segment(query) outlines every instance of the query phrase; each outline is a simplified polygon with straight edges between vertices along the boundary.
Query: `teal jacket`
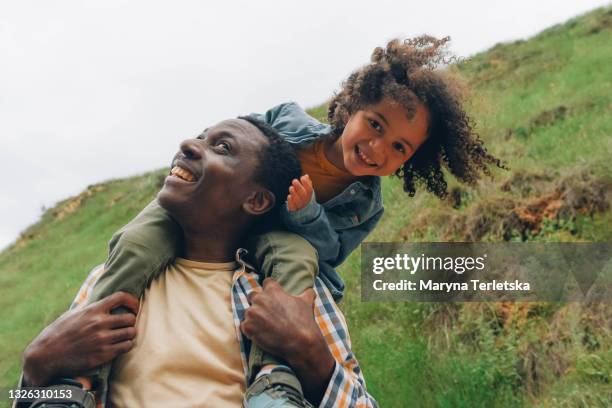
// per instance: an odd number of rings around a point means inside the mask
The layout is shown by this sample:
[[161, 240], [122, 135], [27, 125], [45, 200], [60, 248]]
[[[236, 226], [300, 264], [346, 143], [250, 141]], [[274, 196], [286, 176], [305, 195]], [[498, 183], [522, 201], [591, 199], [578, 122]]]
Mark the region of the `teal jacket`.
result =
[[[318, 252], [319, 260], [320, 277], [329, 289], [336, 301], [342, 298], [345, 284], [334, 268], [341, 264], [348, 256], [366, 237], [374, 228], [384, 213], [381, 189], [381, 179], [375, 175], [361, 178], [347, 187], [343, 192], [322, 204], [317, 203], [315, 196], [306, 207], [296, 212], [289, 212], [285, 204], [281, 217], [287, 229], [302, 236], [309, 241]], [[267, 123], [273, 127], [290, 143], [298, 149], [305, 147], [322, 138], [330, 135], [331, 127], [318, 121], [309, 115], [295, 101], [276, 106], [263, 114], [252, 114], [252, 116]]]

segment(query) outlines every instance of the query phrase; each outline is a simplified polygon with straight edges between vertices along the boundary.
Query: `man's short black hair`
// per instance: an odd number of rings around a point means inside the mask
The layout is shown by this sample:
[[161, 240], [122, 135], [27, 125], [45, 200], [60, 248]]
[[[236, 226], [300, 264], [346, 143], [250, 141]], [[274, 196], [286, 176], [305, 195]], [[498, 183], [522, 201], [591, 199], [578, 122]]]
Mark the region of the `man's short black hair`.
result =
[[259, 223], [258, 229], [275, 224], [279, 214], [279, 210], [285, 203], [289, 188], [292, 180], [301, 176], [302, 172], [300, 163], [293, 147], [286, 141], [282, 137], [275, 129], [266, 123], [254, 118], [250, 116], [241, 116], [238, 118], [248, 122], [257, 127], [268, 140], [268, 144], [261, 149], [258, 156], [259, 163], [254, 173], [254, 181], [255, 181], [271, 191], [275, 196], [276, 200], [274, 208], [263, 217], [266, 219]]

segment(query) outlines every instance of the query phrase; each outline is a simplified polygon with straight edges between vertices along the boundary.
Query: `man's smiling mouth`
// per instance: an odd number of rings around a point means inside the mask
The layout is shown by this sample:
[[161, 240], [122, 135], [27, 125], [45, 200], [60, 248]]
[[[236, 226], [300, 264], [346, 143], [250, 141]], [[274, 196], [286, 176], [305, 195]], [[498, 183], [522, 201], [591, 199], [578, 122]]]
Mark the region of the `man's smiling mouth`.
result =
[[193, 174], [188, 170], [184, 168], [178, 166], [174, 166], [171, 171], [171, 175], [175, 176], [181, 179], [189, 182], [193, 182], [196, 180]]

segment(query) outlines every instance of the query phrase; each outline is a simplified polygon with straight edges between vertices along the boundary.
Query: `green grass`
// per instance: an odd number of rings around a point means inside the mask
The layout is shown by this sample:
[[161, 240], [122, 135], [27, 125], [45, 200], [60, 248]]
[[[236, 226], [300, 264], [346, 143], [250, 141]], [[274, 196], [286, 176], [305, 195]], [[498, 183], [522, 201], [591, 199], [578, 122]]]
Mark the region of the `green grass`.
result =
[[[386, 215], [369, 239], [373, 241], [437, 241], [466, 239], [476, 234], [481, 240], [528, 239], [543, 241], [608, 241], [612, 239], [610, 200], [612, 143], [611, 34], [612, 8], [599, 9], [548, 29], [530, 40], [498, 45], [451, 69], [465, 78], [471, 89], [467, 102], [480, 134], [491, 151], [505, 160], [512, 171], [499, 171], [473, 188], [464, 188], [449, 178], [449, 187], [459, 189], [461, 201], [456, 208], [421, 191], [412, 200], [403, 193], [398, 179], [385, 179], [383, 186]], [[360, 299], [359, 249], [339, 268], [347, 283], [346, 297], [342, 305], [350, 326], [354, 349], [363, 366], [369, 390], [384, 407], [611, 407], [612, 352], [611, 343], [612, 311], [602, 305], [526, 303], [507, 304], [363, 303]], [[45, 326], [65, 310], [88, 271], [105, 258], [107, 239], [150, 201], [160, 185], [161, 170], [138, 177], [99, 184], [45, 212], [40, 222], [25, 231], [19, 241], [0, 256], [0, 389], [14, 385], [19, 374], [20, 356], [25, 346]], [[565, 215], [544, 221], [540, 230], [524, 231], [504, 230], [497, 222], [514, 209], [564, 187], [566, 204], [574, 209]], [[327, 108], [323, 105], [310, 110], [313, 115], [323, 120]], [[577, 209], [571, 206], [576, 195], [584, 205]], [[484, 220], [490, 224], [486, 230], [476, 229]]]

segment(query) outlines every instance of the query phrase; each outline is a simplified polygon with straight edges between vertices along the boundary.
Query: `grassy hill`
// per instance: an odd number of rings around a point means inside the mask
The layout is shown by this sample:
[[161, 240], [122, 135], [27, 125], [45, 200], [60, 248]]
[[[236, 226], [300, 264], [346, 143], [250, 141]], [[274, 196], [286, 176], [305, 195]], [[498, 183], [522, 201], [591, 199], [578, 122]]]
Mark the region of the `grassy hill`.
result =
[[[411, 199], [404, 195], [396, 178], [384, 181], [385, 218], [368, 239], [374, 241], [487, 241], [520, 240], [555, 241], [611, 241], [612, 158], [612, 46], [612, 8], [599, 9], [551, 28], [528, 40], [498, 45], [450, 68], [453, 73], [464, 77], [470, 89], [468, 104], [480, 134], [494, 154], [504, 158], [512, 171], [500, 172], [471, 189], [450, 181], [452, 195], [446, 202], [421, 192]], [[612, 309], [607, 305], [547, 303], [364, 303], [360, 302], [359, 250], [340, 268], [348, 286], [343, 306], [351, 329], [354, 348], [362, 363], [371, 392], [384, 407], [489, 407], [497, 406], [580, 407], [612, 407]], [[34, 336], [66, 309], [90, 267], [105, 260], [107, 239], [150, 201], [162, 184], [164, 169], [136, 177], [97, 184], [51, 208], [0, 257], [0, 389], [12, 386], [18, 377], [21, 351]], [[314, 116], [325, 117], [325, 105], [311, 110]]]

